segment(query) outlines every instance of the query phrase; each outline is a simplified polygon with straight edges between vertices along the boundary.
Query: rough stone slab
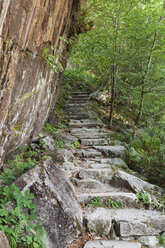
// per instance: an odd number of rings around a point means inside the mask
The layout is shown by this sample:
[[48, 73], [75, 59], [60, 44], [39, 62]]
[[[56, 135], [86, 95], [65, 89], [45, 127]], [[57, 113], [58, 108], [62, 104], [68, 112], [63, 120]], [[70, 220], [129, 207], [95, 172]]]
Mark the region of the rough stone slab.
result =
[[86, 103], [88, 99], [88, 97], [84, 98], [79, 98], [75, 97], [77, 98], [69, 98], [67, 102], [70, 103]]
[[126, 237], [131, 236], [146, 236], [157, 235], [161, 232], [165, 230], [165, 216], [160, 213], [156, 211], [143, 210], [135, 209], [117, 209], [119, 210], [115, 210], [114, 216], [116, 232], [118, 236]]
[[142, 247], [140, 243], [136, 242], [120, 241], [108, 240], [104, 240], [106, 241], [102, 240], [98, 241], [94, 240], [95, 241], [89, 241], [85, 244], [84, 248], [140, 248]]
[[101, 152], [97, 151], [94, 149], [85, 149], [87, 150], [83, 149], [78, 149], [74, 151], [74, 155], [80, 157], [84, 157], [89, 158], [94, 157], [101, 156]]
[[136, 200], [136, 195], [132, 193], [118, 192], [110, 192], [106, 193], [95, 193], [77, 194], [77, 198], [78, 202], [86, 204], [90, 202], [93, 199], [97, 197], [101, 198], [103, 201], [103, 202], [107, 201], [111, 198], [114, 201], [121, 200], [124, 204], [126, 206], [130, 208], [134, 207], [138, 207], [137, 198]]
[[47, 136], [45, 138], [41, 139], [44, 143], [45, 148], [51, 151], [55, 151], [56, 150], [56, 146], [55, 142], [51, 137]]
[[86, 215], [85, 218], [87, 225], [88, 231], [89, 229], [90, 234], [100, 236], [102, 236], [103, 233], [106, 233], [108, 236], [110, 233], [112, 221], [112, 219], [110, 215], [107, 216], [107, 213], [105, 209], [98, 208], [97, 210], [92, 213]]
[[[156, 211], [143, 210], [139, 209], [132, 209], [124, 208], [126, 209], [122, 209], [110, 210], [106, 209], [106, 215], [111, 217], [114, 223], [114, 228], [117, 236], [122, 237], [132, 237], [137, 236], [135, 237], [142, 236], [152, 236], [157, 235], [165, 230], [165, 216], [160, 213]], [[95, 212], [100, 211], [104, 208], [100, 208], [98, 211], [99, 207], [98, 209], [92, 210], [92, 214]], [[91, 210], [89, 210], [88, 214], [87, 212], [87, 217], [90, 218]], [[105, 208], [104, 211], [105, 213]]]
[[157, 237], [155, 236], [143, 236], [139, 238], [138, 237], [138, 241], [144, 245], [151, 247], [159, 246], [159, 241]]
[[[107, 133], [87, 133], [79, 134], [78, 133], [73, 135], [77, 136], [82, 139], [99, 139], [108, 138], [108, 137]], [[88, 131], [90, 132], [90, 130]]]
[[87, 103], [81, 103], [83, 102], [79, 103], [68, 103], [64, 106], [68, 108], [73, 107], [84, 107], [88, 105]]
[[56, 133], [58, 134], [54, 134], [54, 138], [57, 140], [64, 140], [62, 141], [72, 143], [76, 141], [77, 141], [77, 137], [76, 139], [73, 135], [67, 134], [60, 134]]
[[73, 177], [72, 182], [74, 182], [79, 189], [80, 190], [83, 192], [106, 192], [111, 188], [109, 187], [97, 180], [93, 179], [83, 179], [79, 180], [75, 178], [74, 179]]
[[102, 152], [102, 154], [108, 157], [110, 156], [123, 158], [125, 154], [126, 150], [127, 149], [123, 146], [94, 146], [95, 149], [97, 149]]
[[111, 165], [116, 165], [120, 167], [125, 168], [125, 169], [128, 168], [128, 167], [125, 161], [120, 158], [109, 158], [107, 159], [100, 159], [100, 163], [109, 163]]
[[90, 163], [92, 164], [88, 165], [89, 168], [96, 169], [103, 169], [108, 168], [112, 170], [113, 169], [111, 165], [109, 164], [93, 163], [95, 164]]
[[64, 117], [68, 120], [72, 119], [75, 120], [80, 120], [89, 118], [89, 115], [77, 115], [73, 114], [75, 115], [71, 114], [73, 115], [69, 115], [66, 117]]
[[74, 156], [73, 157], [73, 153], [70, 151], [66, 149], [59, 149], [55, 151], [52, 155], [52, 156], [55, 161], [63, 163], [63, 162], [72, 161]]
[[103, 124], [99, 121], [95, 120], [97, 119], [88, 118], [90, 119], [76, 120], [70, 120], [70, 123], [69, 121], [68, 126], [73, 128], [86, 127], [92, 127], [99, 126], [103, 126]]
[[130, 190], [133, 192], [141, 192], [145, 193], [150, 194], [151, 198], [155, 199], [163, 196], [164, 190], [159, 187], [144, 181], [137, 177], [123, 171], [119, 170], [114, 174], [114, 175], [111, 181], [111, 185], [116, 186], [114, 187], [125, 188]]
[[51, 159], [48, 159], [43, 162], [43, 165], [37, 166], [33, 168], [28, 172], [23, 175], [17, 180], [15, 184], [23, 190], [29, 189], [31, 193], [35, 195], [34, 202], [36, 205], [36, 212], [39, 217], [41, 223], [46, 230], [49, 243], [46, 248], [54, 248], [54, 243], [58, 247], [64, 248], [76, 238], [80, 231], [82, 224], [82, 213], [81, 209], [76, 201], [73, 196], [73, 187], [69, 180], [65, 175], [55, 164]]
[[71, 134], [90, 134], [88, 135], [93, 134], [97, 134], [105, 132], [104, 131], [104, 129], [99, 127], [91, 128], [83, 127], [81, 128], [72, 128], [70, 131]]
[[4, 233], [0, 231], [0, 248], [10, 248], [9, 243], [7, 238], [4, 234]]
[[81, 169], [77, 175], [80, 179], [83, 179], [90, 178], [99, 180], [103, 182], [106, 180], [110, 180], [112, 178], [113, 174], [114, 174], [112, 169], [110, 168], [105, 168], [103, 169]]
[[71, 107], [69, 108], [65, 108], [65, 113], [66, 111], [68, 115], [73, 114], [74, 114], [85, 111], [86, 108], [84, 107], [73, 107], [75, 108]]
[[93, 139], [84, 139], [86, 138], [82, 139], [81, 144], [84, 145], [88, 146], [103, 145], [108, 145], [108, 140], [107, 139], [99, 138], [95, 139], [97, 138]]

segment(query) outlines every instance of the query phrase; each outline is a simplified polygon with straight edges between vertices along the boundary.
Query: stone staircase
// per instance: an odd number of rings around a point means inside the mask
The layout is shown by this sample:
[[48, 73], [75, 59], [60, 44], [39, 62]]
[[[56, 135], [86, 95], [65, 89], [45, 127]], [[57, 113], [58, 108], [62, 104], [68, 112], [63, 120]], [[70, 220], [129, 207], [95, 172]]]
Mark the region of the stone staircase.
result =
[[[162, 189], [143, 181], [136, 176], [134, 172], [129, 170], [123, 160], [126, 148], [122, 146], [109, 146], [109, 137], [101, 121], [95, 118], [90, 118], [90, 112], [88, 103], [89, 99], [89, 93], [75, 92], [68, 100], [65, 108], [68, 121], [69, 133], [80, 141], [81, 146], [74, 150], [74, 164], [77, 168], [71, 171], [72, 175], [70, 179], [74, 186], [77, 200], [82, 206], [84, 218], [84, 225], [92, 238], [80, 247], [88, 248], [140, 248], [145, 247], [156, 248], [161, 247], [158, 243], [158, 235], [165, 231], [165, 215], [161, 212], [152, 209], [147, 210], [137, 201], [136, 192], [141, 192], [150, 194], [151, 199], [157, 200], [163, 194]], [[75, 246], [69, 246], [79, 248], [79, 245]]]

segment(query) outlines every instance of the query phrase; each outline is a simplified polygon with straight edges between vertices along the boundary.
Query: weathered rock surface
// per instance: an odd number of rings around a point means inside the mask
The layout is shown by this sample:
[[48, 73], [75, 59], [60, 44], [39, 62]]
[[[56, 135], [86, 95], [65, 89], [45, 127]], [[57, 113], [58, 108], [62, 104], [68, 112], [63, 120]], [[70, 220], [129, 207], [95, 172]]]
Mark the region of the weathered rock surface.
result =
[[106, 202], [110, 199], [114, 200], [112, 201], [116, 201], [118, 200], [122, 201], [125, 207], [130, 207], [130, 208], [134, 207], [138, 207], [137, 198], [136, 200], [136, 195], [132, 193], [118, 192], [109, 192], [107, 193], [95, 193], [77, 194], [77, 200], [81, 203], [87, 204], [88, 203], [93, 199], [95, 198], [99, 198], [103, 201], [101, 202]]
[[105, 104], [106, 100], [106, 96], [99, 92], [100, 91], [96, 91], [90, 94], [90, 99], [92, 100], [99, 101], [97, 102], [101, 103]]
[[0, 248], [10, 248], [9, 245], [7, 237], [0, 231]]
[[160, 213], [156, 211], [151, 211], [136, 209], [122, 209], [110, 210], [102, 208], [98, 208], [94, 210], [92, 211], [94, 212], [89, 211], [86, 216], [88, 220], [92, 221], [94, 228], [95, 223], [97, 223], [97, 219], [101, 219], [97, 216], [100, 216], [102, 211], [104, 216], [106, 217], [102, 219], [102, 223], [106, 224], [106, 220], [107, 218], [111, 218], [114, 224], [115, 231], [117, 236], [119, 237], [146, 236], [156, 235], [164, 231], [165, 229], [165, 216]]
[[98, 241], [94, 240], [96, 241], [89, 241], [85, 244], [84, 248], [141, 248], [141, 244], [137, 242], [133, 242], [121, 241], [100, 240]]
[[[104, 125], [100, 122], [102, 121], [98, 121], [95, 119], [84, 119], [80, 120], [70, 120], [69, 124], [68, 122], [69, 127], [73, 128], [86, 127], [91, 127], [102, 126]], [[78, 109], [74, 109], [74, 111], [79, 111]]]
[[82, 223], [82, 214], [81, 210], [79, 206], [73, 197], [74, 190], [72, 185], [68, 179], [60, 169], [55, 165], [51, 159], [47, 159], [42, 166], [37, 166], [32, 169], [28, 172], [22, 176], [16, 181], [16, 185], [23, 190], [30, 189], [30, 192], [35, 195], [34, 202], [36, 205], [36, 212], [39, 217], [40, 222], [46, 230], [49, 243], [46, 248], [64, 248], [71, 242], [76, 238], [80, 231]]
[[98, 169], [83, 169], [85, 170], [79, 169], [81, 170], [77, 173], [77, 177], [81, 179], [83, 179], [90, 178], [99, 180], [103, 182], [107, 180], [110, 180], [111, 179], [113, 174], [112, 175], [113, 171], [109, 168], [100, 168]]
[[106, 209], [97, 208], [94, 212], [91, 212], [85, 216], [85, 220], [87, 221], [87, 225], [89, 232], [93, 235], [102, 236], [103, 233], [107, 235], [109, 235], [111, 229], [112, 219], [110, 215], [107, 215], [107, 213]]
[[72, 161], [73, 159], [73, 154], [70, 150], [64, 149], [59, 149], [55, 151], [53, 155], [53, 157], [55, 161], [63, 163], [63, 162]]
[[[46, 64], [42, 55], [43, 51], [45, 47], [50, 48], [51, 44], [55, 49], [56, 53], [53, 55], [57, 55], [62, 58], [61, 63], [65, 69], [66, 63], [66, 59], [64, 53], [66, 46], [63, 41], [59, 39], [61, 35], [65, 39], [68, 35], [72, 35], [74, 29], [70, 29], [74, 21], [79, 4], [79, 0], [63, 0], [59, 1], [53, 0], [48, 1], [32, 0], [27, 1], [5, 0], [1, 0], [0, 3], [0, 66], [0, 166], [5, 158], [5, 155], [30, 139], [38, 135], [49, 115], [53, 111], [57, 98], [58, 90], [60, 86], [63, 72], [52, 73]], [[48, 52], [51, 53], [51, 48]]]
[[54, 140], [48, 136], [44, 137], [46, 138], [41, 139], [45, 148], [48, 150], [52, 152], [56, 150], [56, 145]]
[[98, 151], [94, 149], [79, 149], [74, 151], [74, 155], [79, 156], [77, 157], [82, 157], [89, 158], [94, 157], [101, 156], [101, 152]]
[[107, 157], [109, 156], [114, 157], [118, 157], [123, 158], [125, 154], [126, 150], [127, 149], [123, 146], [94, 146], [95, 149], [97, 149], [103, 153], [103, 155], [107, 156]]
[[157, 237], [155, 236], [143, 236], [139, 238], [138, 237], [139, 242], [140, 242], [144, 245], [152, 247], [159, 246], [159, 241]]
[[163, 196], [164, 190], [159, 187], [144, 181], [137, 177], [123, 171], [119, 170], [114, 174], [114, 175], [111, 181], [111, 185], [122, 188], [122, 187], [130, 190], [133, 192], [140, 192], [147, 193], [151, 195], [151, 198], [155, 199]]

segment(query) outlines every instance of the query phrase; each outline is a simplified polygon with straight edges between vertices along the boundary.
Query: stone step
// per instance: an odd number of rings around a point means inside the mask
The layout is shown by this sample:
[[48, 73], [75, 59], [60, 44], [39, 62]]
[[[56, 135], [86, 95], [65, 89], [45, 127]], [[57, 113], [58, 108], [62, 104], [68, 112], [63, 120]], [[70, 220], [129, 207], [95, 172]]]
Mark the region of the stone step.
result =
[[88, 98], [78, 98], [80, 99], [76, 98], [71, 98], [66, 102], [71, 103], [87, 103], [88, 102]]
[[125, 237], [123, 238], [130, 237], [151, 236], [159, 234], [165, 230], [165, 215], [157, 211], [146, 210], [130, 208], [109, 210], [104, 208], [97, 208], [88, 211], [88, 212], [84, 217], [86, 221], [87, 225], [89, 231], [94, 230], [90, 233], [100, 235], [100, 229], [102, 233], [105, 232], [108, 234], [113, 227], [116, 236], [121, 237]]
[[97, 198], [99, 198], [103, 201], [101, 202], [106, 202], [110, 199], [112, 199], [114, 201], [119, 201], [119, 200], [123, 202], [124, 206], [130, 208], [135, 207], [135, 208], [139, 207], [139, 205], [137, 201], [136, 195], [132, 193], [118, 192], [110, 192], [106, 193], [95, 193], [77, 194], [76, 196], [79, 203], [88, 204], [92, 199]]
[[74, 113], [68, 114], [65, 118], [69, 120], [74, 119], [79, 119], [77, 120], [82, 119], [80, 120], [85, 119], [89, 119], [90, 118], [88, 113], [86, 112], [79, 113], [78, 111], [78, 113]]
[[91, 119], [75, 120], [70, 120], [69, 124], [68, 122], [69, 127], [75, 128], [88, 127], [93, 127], [100, 126], [100, 127], [104, 125], [100, 122], [96, 120], [98, 119], [91, 118]]
[[100, 169], [82, 169], [78, 172], [76, 176], [81, 179], [92, 178], [92, 179], [96, 179], [100, 181], [104, 182], [108, 180], [110, 181], [111, 180], [114, 173], [114, 170], [110, 168], [104, 168]]
[[142, 247], [140, 243], [139, 242], [131, 241], [126, 241], [110, 240], [90, 240], [92, 241], [88, 241], [84, 246], [84, 248], [140, 248]]
[[80, 115], [72, 114], [67, 116], [66, 115], [65, 119], [69, 120], [73, 119], [71, 120], [79, 120], [88, 119], [89, 117], [89, 115]]
[[76, 178], [72, 178], [72, 182], [75, 184], [77, 189], [82, 193], [92, 193], [109, 192], [113, 190], [113, 189], [114, 188], [109, 185], [107, 185], [103, 183], [98, 180], [93, 179], [89, 178], [85, 179], [81, 179], [81, 180]]
[[83, 127], [81, 128], [72, 128], [70, 131], [70, 133], [74, 135], [79, 135], [77, 134], [82, 135], [89, 135], [87, 134], [92, 135], [99, 135], [104, 132], [104, 129], [99, 127], [87, 128], [88, 127]]
[[74, 151], [73, 150], [73, 154], [78, 157], [85, 158], [90, 158], [95, 157], [93, 158], [100, 156], [101, 156], [101, 152], [98, 151], [94, 149], [78, 149]]
[[135, 193], [140, 192], [142, 192], [149, 195], [151, 199], [155, 201], [160, 200], [165, 196], [165, 194], [164, 189], [157, 186], [149, 183], [141, 179], [136, 176], [130, 174], [119, 169], [118, 169], [113, 176], [111, 181], [110, 184], [115, 187], [126, 189], [127, 189]]
[[77, 95], [83, 96], [81, 95], [89, 96], [91, 94], [87, 92], [75, 92], [71, 94], [73, 95], [71, 96], [76, 96], [74, 95], [78, 96]]
[[88, 161], [82, 163], [81, 166], [90, 169], [88, 168], [95, 169], [102, 169], [109, 168], [107, 169], [112, 168], [113, 168], [112, 165], [111, 165], [107, 163], [108, 164], [104, 163], [96, 163], [93, 161], [88, 160]]
[[74, 102], [82, 102], [80, 101], [85, 102], [89, 102], [89, 97], [85, 96], [74, 96], [70, 98], [69, 97], [68, 101], [72, 102], [76, 101]]
[[75, 114], [79, 113], [84, 112], [84, 107], [77, 107], [73, 108], [71, 107], [67, 109], [66, 107], [65, 111], [67, 115]]
[[82, 139], [81, 142], [82, 145], [88, 146], [103, 145], [108, 145], [109, 141], [108, 139], [98, 138], [96, 139]]
[[110, 156], [115, 157], [120, 157], [120, 158], [124, 157], [126, 150], [127, 149], [123, 146], [118, 146], [118, 145], [116, 146], [94, 146], [94, 148], [99, 150], [99, 152], [100, 150], [102, 154], [108, 157]]
[[81, 140], [86, 139], [99, 139], [108, 138], [108, 137], [107, 133], [74, 133], [73, 135], [77, 137], [83, 139]]
[[67, 103], [65, 106], [65, 108], [67, 108], [74, 107], [72, 108], [79, 107], [84, 107], [88, 105], [87, 103]]
[[89, 163], [93, 163], [91, 162], [95, 163], [94, 162], [98, 164], [98, 163], [102, 164], [106, 164], [118, 166], [121, 168], [127, 169], [128, 167], [125, 161], [120, 158], [95, 158], [89, 161]]

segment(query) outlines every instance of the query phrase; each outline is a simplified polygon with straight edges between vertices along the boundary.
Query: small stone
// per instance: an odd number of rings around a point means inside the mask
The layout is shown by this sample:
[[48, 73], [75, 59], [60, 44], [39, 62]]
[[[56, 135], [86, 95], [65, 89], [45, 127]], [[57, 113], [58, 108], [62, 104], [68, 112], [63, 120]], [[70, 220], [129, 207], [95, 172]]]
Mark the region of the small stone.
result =
[[151, 247], [159, 245], [159, 241], [157, 237], [155, 236], [143, 236], [139, 238], [138, 237], [138, 241], [144, 245], [149, 246], [153, 246]]
[[0, 231], [0, 248], [10, 248], [9, 245], [8, 239], [7, 238], [4, 233]]
[[70, 151], [66, 149], [60, 149], [56, 150], [53, 154], [53, 157], [55, 161], [63, 163], [63, 162], [72, 161], [74, 156], [73, 157], [73, 153]]
[[[156, 200], [156, 197], [162, 197], [163, 193], [163, 189], [162, 189], [159, 187], [144, 181], [141, 179], [137, 177], [123, 171], [119, 170], [117, 170], [113, 176], [111, 181], [111, 185], [116, 187], [123, 188], [130, 190], [135, 193], [140, 192], [146, 193], [150, 195], [153, 200]], [[154, 195], [155, 193], [155, 197]]]
[[87, 220], [87, 225], [89, 232], [93, 235], [102, 236], [102, 234], [106, 234], [108, 236], [110, 232], [112, 221], [112, 220], [111, 216], [107, 216], [107, 213], [105, 209], [103, 208], [97, 208], [96, 211], [89, 213], [85, 216], [86, 222]]
[[97, 241], [95, 240], [93, 241], [89, 241], [85, 244], [84, 248], [141, 248], [141, 244], [137, 242], [122, 241], [114, 240], [101, 240]]
[[125, 156], [126, 148], [123, 146], [94, 146], [95, 149], [97, 149], [102, 152], [102, 154], [108, 157], [110, 156], [123, 158]]
[[51, 152], [56, 150], [56, 146], [55, 141], [50, 137], [48, 136], [40, 140], [43, 142], [44, 142], [44, 146], [46, 149], [51, 151]]

